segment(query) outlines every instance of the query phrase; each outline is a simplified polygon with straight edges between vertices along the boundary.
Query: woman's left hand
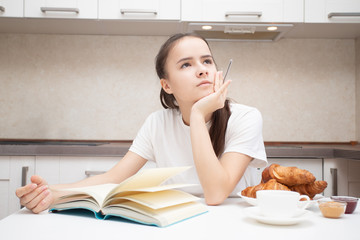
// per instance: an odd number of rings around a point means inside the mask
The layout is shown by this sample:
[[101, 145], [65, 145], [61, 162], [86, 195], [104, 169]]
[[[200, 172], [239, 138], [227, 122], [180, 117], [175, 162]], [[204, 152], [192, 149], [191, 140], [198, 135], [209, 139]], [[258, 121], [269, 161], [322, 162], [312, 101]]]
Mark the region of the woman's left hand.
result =
[[225, 102], [227, 94], [227, 89], [230, 83], [231, 83], [231, 79], [223, 83], [223, 80], [222, 71], [220, 71], [216, 73], [214, 83], [214, 92], [196, 102], [192, 107], [192, 111], [196, 111], [200, 113], [201, 113], [204, 118], [209, 114], [213, 113], [215, 111], [224, 107]]

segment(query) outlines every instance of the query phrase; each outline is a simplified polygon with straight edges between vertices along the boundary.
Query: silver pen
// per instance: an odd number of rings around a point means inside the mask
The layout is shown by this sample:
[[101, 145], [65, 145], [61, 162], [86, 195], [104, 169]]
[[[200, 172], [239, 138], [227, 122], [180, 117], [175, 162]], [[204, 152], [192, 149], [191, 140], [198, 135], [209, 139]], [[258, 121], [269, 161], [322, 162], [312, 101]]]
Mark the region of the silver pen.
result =
[[223, 79], [223, 82], [225, 82], [225, 80], [230, 70], [232, 63], [232, 61], [234, 60], [230, 59], [226, 72]]

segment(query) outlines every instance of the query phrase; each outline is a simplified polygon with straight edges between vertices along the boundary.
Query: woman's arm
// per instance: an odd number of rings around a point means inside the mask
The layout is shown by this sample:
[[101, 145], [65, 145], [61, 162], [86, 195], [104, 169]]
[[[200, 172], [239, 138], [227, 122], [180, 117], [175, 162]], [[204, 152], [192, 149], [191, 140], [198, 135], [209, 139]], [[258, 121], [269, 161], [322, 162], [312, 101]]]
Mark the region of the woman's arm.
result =
[[51, 191], [51, 189], [60, 189], [81, 187], [94, 185], [108, 183], [119, 183], [136, 173], [146, 162], [147, 160], [134, 153], [129, 151], [115, 166], [106, 173], [90, 177], [74, 183], [66, 184], [61, 184], [53, 185], [49, 187], [46, 181], [39, 176], [32, 176], [31, 179], [32, 183], [25, 186], [21, 187], [16, 190], [16, 194], [20, 199], [21, 205], [25, 206], [29, 209], [36, 213], [40, 212], [47, 209], [53, 202], [61, 196], [61, 192], [57, 191]]
[[206, 124], [206, 117], [218, 109], [224, 107], [224, 103], [226, 99], [227, 88], [230, 82], [229, 81], [222, 84], [222, 80], [221, 73], [218, 73], [215, 80], [214, 93], [211, 94], [195, 103], [192, 108], [190, 118], [190, 129], [193, 155], [196, 168], [204, 193], [206, 203], [210, 205], [216, 205], [222, 203], [229, 195], [233, 190], [243, 175], [248, 165], [252, 158], [246, 155], [238, 153], [224, 153], [220, 160], [219, 160], [214, 151]]

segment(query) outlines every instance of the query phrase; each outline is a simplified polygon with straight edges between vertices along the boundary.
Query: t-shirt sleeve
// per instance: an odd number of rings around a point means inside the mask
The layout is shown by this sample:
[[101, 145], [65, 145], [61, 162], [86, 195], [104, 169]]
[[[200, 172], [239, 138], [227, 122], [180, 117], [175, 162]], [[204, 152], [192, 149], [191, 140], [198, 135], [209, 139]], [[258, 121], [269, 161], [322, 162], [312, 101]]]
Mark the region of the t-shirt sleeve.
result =
[[153, 137], [152, 131], [154, 130], [153, 126], [154, 122], [154, 114], [150, 114], [147, 118], [142, 126], [138, 132], [137, 135], [129, 149], [129, 151], [133, 152], [148, 160], [149, 161], [154, 161], [154, 154], [152, 142], [152, 135]]
[[226, 140], [224, 153], [229, 152], [236, 152], [244, 154], [249, 156], [253, 158], [249, 166], [259, 168], [266, 167], [267, 163], [267, 159], [263, 140], [262, 131], [262, 117], [260, 112], [257, 109], [253, 108], [252, 109], [243, 114], [237, 114], [231, 115], [228, 123], [228, 128]]

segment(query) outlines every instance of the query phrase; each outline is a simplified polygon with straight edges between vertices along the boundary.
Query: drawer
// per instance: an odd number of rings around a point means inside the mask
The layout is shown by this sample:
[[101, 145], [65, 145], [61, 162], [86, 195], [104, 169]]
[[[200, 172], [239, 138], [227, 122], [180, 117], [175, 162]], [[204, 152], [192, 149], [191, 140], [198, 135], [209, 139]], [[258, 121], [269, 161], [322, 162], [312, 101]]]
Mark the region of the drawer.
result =
[[25, 0], [25, 8], [24, 13], [25, 17], [42, 18], [53, 18], [80, 19], [97, 19], [97, 0], [54, 0], [50, 1], [44, 0]]
[[360, 23], [360, 0], [305, 0], [305, 22], [317, 22], [340, 23]]
[[112, 19], [135, 20], [180, 20], [180, 0], [99, 0], [99, 19]]
[[282, 1], [284, 0], [224, 0], [222, 1], [216, 0], [196, 1], [186, 0], [182, 0], [182, 21], [206, 21], [213, 22], [211, 21], [224, 22], [283, 22], [288, 21], [297, 22], [303, 22], [303, 11], [304, 9], [302, 0]]
[[23, 17], [23, 0], [0, 0], [0, 17]]

